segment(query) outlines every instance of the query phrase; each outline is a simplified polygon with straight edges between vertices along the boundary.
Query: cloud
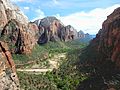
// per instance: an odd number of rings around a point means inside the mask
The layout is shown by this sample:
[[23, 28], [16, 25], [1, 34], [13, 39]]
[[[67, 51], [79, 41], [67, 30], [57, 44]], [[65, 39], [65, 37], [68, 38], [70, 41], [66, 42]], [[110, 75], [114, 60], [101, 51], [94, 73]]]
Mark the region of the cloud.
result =
[[[69, 0], [71, 1], [59, 0], [50, 0], [45, 3], [41, 5], [45, 7], [47, 6], [49, 8], [53, 8], [64, 9], [64, 10], [69, 8], [70, 10], [70, 8], [73, 9], [72, 7], [76, 7], [77, 3], [73, 2], [75, 1]], [[78, 3], [78, 5], [79, 5], [79, 4]]]
[[36, 16], [33, 20], [30, 21], [35, 21], [35, 20], [44, 18], [45, 16], [44, 12], [40, 9], [37, 9], [35, 10]]
[[59, 4], [58, 0], [52, 0], [54, 4]]
[[[54, 16], [61, 20], [62, 23], [63, 21], [63, 24], [68, 25], [70, 24], [71, 25], [76, 29], [78, 30], [76, 31], [82, 30], [86, 33], [95, 34], [102, 28], [102, 24], [105, 19], [106, 19], [108, 15], [112, 13], [114, 10], [115, 9], [118, 7], [120, 7], [120, 4], [116, 4], [110, 7], [104, 8], [97, 8], [92, 10], [88, 12], [83, 11], [70, 14], [65, 16], [61, 16], [59, 13], [55, 15], [51, 15]], [[37, 19], [41, 19], [47, 16], [45, 14], [41, 9], [36, 9], [35, 12], [36, 14], [34, 19], [30, 21], [33, 21]]]
[[31, 8], [29, 7], [22, 7], [26, 10], [29, 10]]
[[117, 4], [110, 7], [106, 8], [97, 8], [92, 10], [88, 12], [81, 11], [83, 12], [78, 12], [65, 16], [60, 16], [60, 14], [55, 15], [56, 17], [62, 21], [65, 25], [69, 25], [69, 24], [76, 28], [78, 31], [81, 30], [83, 30], [85, 33], [96, 34], [102, 26], [103, 21], [106, 19], [109, 14], [113, 12], [113, 10], [117, 8], [118, 7], [120, 7], [120, 4]]
[[13, 2], [30, 2], [30, 3], [34, 1], [35, 0], [10, 0]]

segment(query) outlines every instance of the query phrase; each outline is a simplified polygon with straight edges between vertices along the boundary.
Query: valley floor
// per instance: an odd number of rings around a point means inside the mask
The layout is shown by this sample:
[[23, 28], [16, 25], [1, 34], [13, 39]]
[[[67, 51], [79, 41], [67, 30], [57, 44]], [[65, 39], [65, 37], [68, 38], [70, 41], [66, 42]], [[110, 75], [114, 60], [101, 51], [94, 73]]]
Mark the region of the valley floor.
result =
[[[77, 40], [76, 41], [64, 42], [50, 42], [42, 46], [36, 45], [31, 55], [28, 56], [24, 55], [13, 55], [15, 62], [17, 66], [17, 71], [21, 87], [22, 90], [120, 90], [120, 74], [118, 73], [114, 73], [114, 71], [112, 67], [113, 65], [109, 62], [110, 63], [107, 62], [103, 68], [102, 66], [98, 68], [92, 67], [91, 65], [87, 64], [84, 66], [85, 65], [81, 63], [90, 59], [94, 60], [95, 59], [100, 57], [97, 53], [93, 51], [91, 53], [91, 49], [86, 45], [88, 44], [84, 44]], [[86, 50], [87, 47], [87, 52]], [[84, 52], [85, 50], [85, 54]]]
[[15, 62], [17, 65], [17, 70], [18, 76], [20, 81], [21, 89], [26, 90], [75, 90], [79, 83], [86, 79], [87, 77], [80, 73], [77, 67], [77, 63], [78, 63], [81, 50], [83, 48], [87, 45], [80, 42], [81, 41], [75, 40], [77, 41], [64, 42], [66, 43], [60, 42], [51, 42], [43, 46], [41, 46], [37, 45], [34, 49], [32, 54], [28, 56], [22, 55], [22, 58], [25, 60], [20, 60], [21, 55], [13, 55]]

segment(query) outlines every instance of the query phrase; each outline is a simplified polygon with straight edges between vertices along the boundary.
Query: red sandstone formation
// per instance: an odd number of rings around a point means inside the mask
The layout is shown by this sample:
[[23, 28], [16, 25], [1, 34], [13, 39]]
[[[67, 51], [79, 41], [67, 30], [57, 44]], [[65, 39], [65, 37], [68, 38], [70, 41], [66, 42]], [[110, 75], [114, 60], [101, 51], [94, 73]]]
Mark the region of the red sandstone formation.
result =
[[7, 89], [12, 90], [19, 90], [19, 83], [18, 78], [16, 74], [16, 71], [14, 62], [9, 51], [8, 47], [6, 43], [0, 41], [0, 89], [3, 90], [9, 90]]

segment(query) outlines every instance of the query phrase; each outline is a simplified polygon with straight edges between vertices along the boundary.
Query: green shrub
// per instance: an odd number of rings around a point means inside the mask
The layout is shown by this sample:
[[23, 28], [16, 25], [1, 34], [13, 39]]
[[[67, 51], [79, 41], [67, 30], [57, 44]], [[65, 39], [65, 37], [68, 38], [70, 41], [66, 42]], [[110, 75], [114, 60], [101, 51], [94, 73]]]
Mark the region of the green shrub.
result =
[[[78, 69], [76, 63], [78, 62], [79, 58], [79, 56], [80, 50], [76, 50], [76, 49], [74, 50], [70, 50], [72, 51], [68, 52], [67, 56], [67, 60], [63, 60], [63, 61], [58, 69], [55, 69], [51, 72], [47, 72], [44, 74], [37, 74], [39, 75], [24, 73], [25, 74], [18, 72], [18, 76], [20, 79], [21, 87], [27, 90], [27, 88], [34, 90], [75, 90], [78, 84], [87, 78], [86, 76], [81, 75], [81, 74]], [[39, 85], [41, 86], [38, 86]], [[32, 87], [29, 87], [30, 86]]]

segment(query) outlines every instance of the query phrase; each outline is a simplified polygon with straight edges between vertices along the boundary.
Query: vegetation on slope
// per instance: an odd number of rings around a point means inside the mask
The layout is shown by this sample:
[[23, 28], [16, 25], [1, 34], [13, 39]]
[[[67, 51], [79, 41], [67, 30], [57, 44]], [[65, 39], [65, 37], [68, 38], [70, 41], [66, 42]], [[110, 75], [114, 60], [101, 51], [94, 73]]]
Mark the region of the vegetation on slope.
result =
[[74, 40], [76, 41], [62, 42], [48, 42], [48, 43], [43, 45], [39, 45], [37, 44], [34, 48], [31, 54], [27, 55], [21, 54], [13, 54], [13, 58], [15, 61], [17, 67], [21, 67], [21, 65], [23, 69], [24, 68], [28, 67], [28, 68], [35, 64], [42, 64], [41, 67], [47, 66], [47, 64], [49, 68], [49, 66], [48, 59], [54, 56], [55, 55], [59, 54], [60, 53], [66, 53], [71, 51], [75, 49], [79, 49], [84, 47], [87, 45], [83, 43], [82, 43], [78, 40]]
[[77, 67], [77, 63], [78, 63], [81, 50], [80, 49], [86, 46], [84, 45], [86, 44], [82, 44], [78, 41], [72, 41], [70, 42], [64, 43], [60, 42], [58, 43], [59, 42], [54, 43], [56, 42], [51, 42], [47, 44], [44, 46], [39, 46], [41, 49], [41, 47], [45, 49], [50, 53], [48, 54], [64, 53], [62, 52], [66, 53], [66, 60], [62, 60], [60, 65], [58, 69], [53, 69], [53, 71], [52, 72], [48, 72], [39, 74], [23, 72], [18, 72], [18, 76], [20, 81], [21, 87], [22, 88], [26, 90], [75, 90], [78, 84], [82, 82], [83, 80], [87, 79], [87, 76], [86, 76], [79, 72], [78, 68]]
[[[82, 44], [78, 41], [73, 41], [69, 42], [65, 42], [67, 43], [59, 42], [50, 42], [47, 44], [43, 46], [39, 46], [37, 45], [34, 50], [35, 50], [34, 53], [38, 53], [37, 56], [40, 55], [38, 60], [41, 60], [41, 56], [42, 57], [44, 56], [40, 54], [45, 54], [46, 51], [48, 54], [48, 58], [52, 58], [54, 54], [55, 55], [65, 53], [66, 53], [66, 59], [61, 60], [61, 61], [60, 65], [58, 69], [53, 69], [53, 71], [52, 72], [40, 73], [37, 74], [33, 73], [22, 72], [18, 72], [18, 76], [20, 81], [21, 87], [22, 88], [26, 90], [76, 90], [77, 87], [77, 90], [105, 90], [109, 89], [114, 88], [117, 90], [119, 90], [120, 88], [120, 74], [114, 70], [114, 65], [113, 63], [109, 61], [99, 63], [99, 58], [104, 59], [104, 55], [103, 55], [100, 53], [96, 52], [96, 49], [95, 51], [94, 46], [89, 46], [85, 49], [80, 50], [87, 45], [83, 44]], [[43, 62], [39, 61], [41, 64], [49, 59], [42, 59]], [[48, 65], [48, 63], [44, 65], [44, 66]], [[32, 57], [33, 58], [35, 59], [35, 57]], [[41, 51], [41, 52], [39, 51], [40, 49]], [[50, 66], [46, 67], [49, 68], [49, 67]], [[43, 52], [45, 53], [40, 53]]]
[[79, 70], [83, 74], [88, 76], [86, 80], [83, 80], [83, 82], [79, 84], [79, 86], [77, 90], [120, 90], [120, 74], [117, 68], [115, 68], [115, 63], [111, 60], [108, 58], [106, 58], [106, 55], [97, 51], [94, 45], [95, 44], [91, 44], [87, 46], [82, 52], [80, 56], [80, 59], [78, 64]]
[[60, 69], [55, 69], [51, 72], [47, 72], [44, 74], [37, 74], [39, 75], [27, 73], [18, 72], [19, 80], [20, 80], [21, 88], [24, 88], [26, 90], [75, 90], [78, 84], [87, 78], [87, 77], [81, 74], [78, 69], [76, 65], [78, 64], [76, 64], [78, 61], [78, 53], [80, 53], [80, 51], [78, 51], [74, 50], [74, 51], [68, 53], [67, 58], [67, 60], [62, 62], [62, 63], [59, 68]]

